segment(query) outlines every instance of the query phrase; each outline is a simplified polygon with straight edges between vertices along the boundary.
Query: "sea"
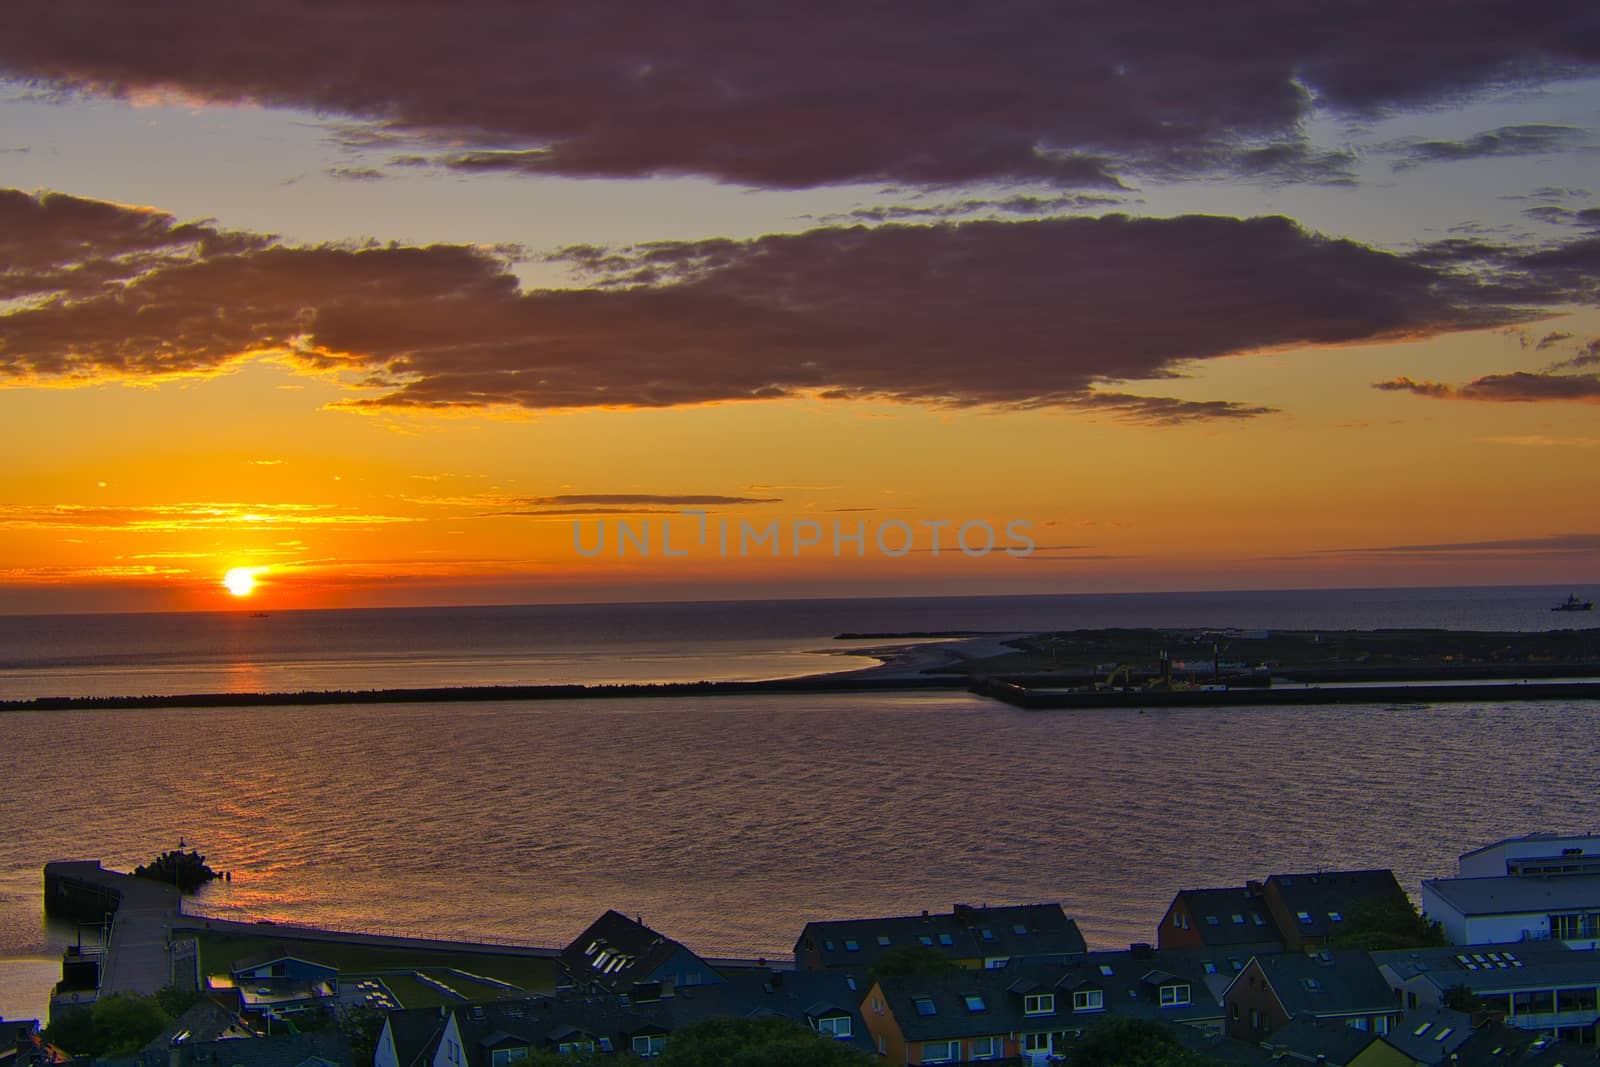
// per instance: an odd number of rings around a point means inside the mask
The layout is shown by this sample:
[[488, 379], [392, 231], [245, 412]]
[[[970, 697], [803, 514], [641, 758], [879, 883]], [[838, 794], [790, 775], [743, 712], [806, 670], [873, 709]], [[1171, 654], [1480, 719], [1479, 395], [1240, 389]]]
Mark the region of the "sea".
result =
[[[807, 920], [947, 909], [955, 903], [1062, 902], [1097, 949], [1149, 940], [1175, 891], [1318, 869], [1391, 867], [1414, 895], [1421, 879], [1453, 874], [1459, 853], [1512, 833], [1600, 830], [1593, 771], [1600, 702], [1026, 712], [963, 692], [915, 692], [0, 713], [8, 772], [0, 801], [0, 1016], [41, 1016], [70, 930], [42, 919], [41, 868], [50, 859], [93, 859], [126, 870], [183, 841], [234, 875], [188, 902], [194, 913], [381, 933], [524, 944], [563, 945], [608, 906], [628, 913], [708, 956], [784, 956]], [[152, 615], [0, 616], [0, 698], [786, 677], [860, 668], [892, 638], [837, 640], [837, 635], [1154, 626], [1318, 630], [1418, 627], [1526, 631], [1595, 624], [1590, 616], [1549, 612], [1569, 591], [1593, 598], [1596, 588], [1477, 588], [769, 601]]]

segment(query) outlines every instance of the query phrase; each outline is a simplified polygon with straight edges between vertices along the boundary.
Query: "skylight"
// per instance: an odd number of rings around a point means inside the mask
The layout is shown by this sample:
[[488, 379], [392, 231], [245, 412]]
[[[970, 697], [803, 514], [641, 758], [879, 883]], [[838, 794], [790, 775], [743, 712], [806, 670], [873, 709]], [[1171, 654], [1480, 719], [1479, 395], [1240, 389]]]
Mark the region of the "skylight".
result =
[[935, 1003], [931, 997], [914, 997], [914, 1004], [916, 1012], [920, 1016], [933, 1016], [938, 1012]]
[[974, 1013], [983, 1012], [987, 1010], [987, 1005], [982, 995], [973, 993], [965, 995], [964, 1000], [967, 1010]]

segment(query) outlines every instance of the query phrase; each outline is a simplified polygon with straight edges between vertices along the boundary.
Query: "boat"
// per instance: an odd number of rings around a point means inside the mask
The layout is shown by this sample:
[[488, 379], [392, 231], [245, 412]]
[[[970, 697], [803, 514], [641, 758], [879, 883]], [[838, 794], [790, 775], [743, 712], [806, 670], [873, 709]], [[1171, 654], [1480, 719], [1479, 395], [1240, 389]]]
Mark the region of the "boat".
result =
[[1551, 609], [1552, 611], [1563, 612], [1592, 611], [1594, 602], [1586, 600], [1580, 601], [1575, 594], [1569, 594], [1567, 600]]

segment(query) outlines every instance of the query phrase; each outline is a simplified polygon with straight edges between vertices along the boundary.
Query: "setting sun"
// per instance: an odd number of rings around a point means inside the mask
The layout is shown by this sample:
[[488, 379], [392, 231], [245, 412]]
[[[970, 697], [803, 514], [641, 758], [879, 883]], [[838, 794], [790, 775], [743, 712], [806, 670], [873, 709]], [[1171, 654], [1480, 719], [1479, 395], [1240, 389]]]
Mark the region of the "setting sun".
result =
[[233, 596], [238, 597], [248, 596], [255, 588], [257, 584], [255, 576], [259, 568], [238, 567], [228, 570], [223, 579], [223, 584]]

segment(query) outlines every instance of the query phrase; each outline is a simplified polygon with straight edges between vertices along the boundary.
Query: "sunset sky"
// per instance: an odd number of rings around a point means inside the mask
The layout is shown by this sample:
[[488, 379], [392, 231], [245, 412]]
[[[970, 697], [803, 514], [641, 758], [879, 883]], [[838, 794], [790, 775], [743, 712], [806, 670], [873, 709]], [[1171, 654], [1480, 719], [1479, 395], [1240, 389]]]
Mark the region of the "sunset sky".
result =
[[[302, 607], [691, 598], [1600, 582], [1600, 9], [1590, 0], [1521, 2], [731, 4], [262, 2], [217, 3], [10, 0], [0, 13], [0, 612]], [[936, 523], [1031, 523], [1032, 555], [928, 550]], [[573, 541], [619, 521], [671, 531], [686, 556], [579, 554]], [[719, 555], [679, 509], [783, 531], [780, 554]], [[873, 531], [897, 521], [919, 537], [904, 556], [876, 551]], [[832, 530], [860, 525], [869, 549], [832, 554]], [[820, 549], [791, 550], [797, 521], [825, 531]], [[257, 583], [246, 597], [222, 584], [239, 567]]]

